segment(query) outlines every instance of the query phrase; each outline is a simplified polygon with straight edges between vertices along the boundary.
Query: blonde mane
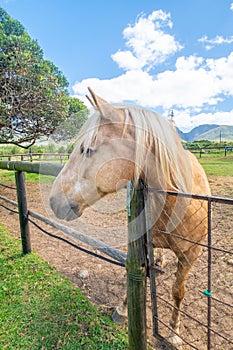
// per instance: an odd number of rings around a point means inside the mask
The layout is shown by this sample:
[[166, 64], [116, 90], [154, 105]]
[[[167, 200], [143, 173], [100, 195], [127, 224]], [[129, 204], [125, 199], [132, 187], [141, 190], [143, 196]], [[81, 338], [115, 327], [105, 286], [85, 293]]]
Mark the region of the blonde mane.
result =
[[[137, 182], [141, 174], [141, 168], [148, 171], [148, 167], [152, 169], [151, 164], [146, 163], [153, 161], [155, 165], [153, 168], [153, 177], [155, 178], [158, 189], [165, 189], [186, 192], [188, 192], [187, 176], [187, 172], [191, 173], [192, 169], [189, 154], [184, 148], [173, 124], [165, 118], [152, 111], [136, 107], [128, 106], [126, 107], [133, 121], [135, 128], [136, 151], [135, 160], [136, 165], [135, 172], [135, 179]], [[148, 157], [148, 153], [150, 153], [149, 159]]]
[[[185, 192], [189, 192], [187, 180], [192, 177], [192, 168], [189, 153], [183, 147], [174, 125], [165, 118], [152, 111], [129, 105], [114, 105], [118, 108], [124, 110], [126, 118], [125, 119], [126, 127], [134, 127], [135, 131], [135, 168], [134, 179], [137, 183], [143, 172], [147, 177], [150, 170], [153, 169], [153, 175], [158, 189], [165, 189]], [[77, 143], [78, 147], [82, 146], [85, 150], [94, 146], [101, 118], [97, 111], [88, 119], [81, 129], [77, 139]], [[153, 160], [154, 166], [150, 165]], [[190, 177], [186, 175], [190, 172]]]

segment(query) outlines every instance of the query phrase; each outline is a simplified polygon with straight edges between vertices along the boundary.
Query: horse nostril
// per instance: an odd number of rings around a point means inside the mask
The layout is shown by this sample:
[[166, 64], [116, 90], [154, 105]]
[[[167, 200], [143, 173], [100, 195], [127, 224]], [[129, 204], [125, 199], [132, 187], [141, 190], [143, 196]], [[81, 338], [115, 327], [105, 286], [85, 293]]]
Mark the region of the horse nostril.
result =
[[70, 209], [75, 210], [76, 210], [80, 207], [74, 204], [70, 204]]
[[55, 202], [56, 202], [54, 197], [51, 197], [49, 200], [51, 209], [54, 210], [55, 206]]

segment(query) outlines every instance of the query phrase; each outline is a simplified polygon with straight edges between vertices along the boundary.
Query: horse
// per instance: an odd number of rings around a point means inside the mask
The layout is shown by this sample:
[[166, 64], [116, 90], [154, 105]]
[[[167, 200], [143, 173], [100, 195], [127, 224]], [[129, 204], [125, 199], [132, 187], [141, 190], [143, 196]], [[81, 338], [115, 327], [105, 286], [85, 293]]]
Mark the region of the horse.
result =
[[[53, 183], [50, 195], [50, 206], [57, 217], [68, 221], [73, 220], [81, 216], [84, 210], [109, 193], [113, 193], [122, 188], [132, 179], [137, 184], [141, 178], [150, 188], [159, 190], [210, 195], [209, 183], [203, 169], [194, 155], [183, 147], [181, 140], [173, 123], [153, 111], [130, 105], [113, 105], [96, 95], [91, 88], [88, 88], [90, 93], [87, 97], [94, 108], [94, 114], [88, 118], [77, 136], [77, 143], [68, 161]], [[172, 290], [174, 305], [170, 321], [171, 333], [168, 340], [173, 344], [181, 348], [180, 329], [180, 312], [181, 304], [185, 294], [188, 274], [201, 252], [201, 246], [192, 242], [202, 243], [207, 235], [207, 211], [206, 202], [190, 198], [167, 196], [155, 191], [150, 196], [150, 208], [152, 237], [154, 247], [161, 249], [171, 249], [175, 254], [178, 261], [175, 281]], [[120, 315], [126, 315], [126, 299], [116, 312]]]

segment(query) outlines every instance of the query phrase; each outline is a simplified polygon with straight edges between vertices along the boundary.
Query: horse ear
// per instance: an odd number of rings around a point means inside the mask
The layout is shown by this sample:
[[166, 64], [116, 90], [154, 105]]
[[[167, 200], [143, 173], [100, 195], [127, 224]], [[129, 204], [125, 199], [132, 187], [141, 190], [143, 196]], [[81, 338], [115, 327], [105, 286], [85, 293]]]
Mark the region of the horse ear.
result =
[[95, 94], [91, 88], [89, 86], [88, 89], [91, 95], [92, 99], [88, 96], [86, 96], [94, 108], [94, 109], [98, 110], [101, 115], [102, 116], [106, 119], [110, 120], [112, 122], [122, 122], [124, 119], [124, 112], [121, 110], [114, 107], [106, 101]]

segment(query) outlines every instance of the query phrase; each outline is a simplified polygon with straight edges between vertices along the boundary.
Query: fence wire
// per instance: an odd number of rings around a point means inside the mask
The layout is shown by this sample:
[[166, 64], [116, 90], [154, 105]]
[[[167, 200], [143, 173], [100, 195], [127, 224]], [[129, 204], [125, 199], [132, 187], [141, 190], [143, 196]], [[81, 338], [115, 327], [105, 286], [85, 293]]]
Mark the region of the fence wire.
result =
[[[62, 237], [56, 235], [50, 232], [49, 232], [36, 223], [35, 221], [30, 218], [30, 212], [29, 210], [28, 215], [25, 219], [32, 223], [35, 227], [48, 236], [58, 240], [62, 241], [67, 244], [68, 244], [74, 248], [79, 250], [87, 254], [107, 262], [121, 267], [125, 267], [125, 264], [108, 258], [96, 253], [90, 251]], [[0, 206], [9, 211], [13, 214], [19, 214], [19, 212], [8, 207], [1, 203], [0, 202]], [[8, 203], [12, 205], [17, 206], [17, 203], [9, 200], [7, 200]], [[1, 201], [2, 200], [6, 200], [7, 199], [2, 196], [0, 196]]]
[[[223, 199], [216, 197], [211, 197], [211, 218], [211, 245], [208, 241], [208, 236], [201, 242], [196, 242], [191, 235], [202, 228], [208, 229], [207, 225], [208, 221], [207, 199], [202, 196], [197, 196], [183, 195], [187, 198], [191, 198], [196, 202], [193, 216], [200, 209], [205, 210], [206, 215], [203, 220], [194, 223], [190, 233], [192, 238], [184, 238], [187, 244], [199, 244], [202, 248], [201, 254], [189, 274], [189, 278], [187, 284], [187, 291], [182, 305], [181, 314], [181, 325], [180, 336], [184, 342], [183, 350], [198, 349], [198, 350], [217, 349], [232, 350], [233, 346], [232, 315], [233, 317], [233, 297], [232, 292], [233, 284], [233, 243], [232, 234], [233, 220], [232, 209], [233, 199]], [[167, 339], [170, 329], [169, 320], [173, 306], [172, 293], [172, 285], [175, 280], [175, 276], [177, 259], [174, 253], [170, 250], [164, 251], [165, 265], [162, 273], [156, 275], [156, 287], [158, 311], [159, 336]], [[178, 238], [178, 236], [169, 232], [164, 230], [160, 232], [166, 237]], [[45, 233], [50, 235], [50, 233], [43, 229], [29, 217], [30, 222]], [[173, 195], [177, 196], [176, 200], [178, 204], [182, 199], [181, 195], [166, 193], [166, 196]], [[106, 258], [94, 253], [95, 256], [111, 263], [111, 259]], [[209, 289], [208, 280], [208, 276], [211, 276], [212, 282], [211, 290]], [[211, 264], [208, 265], [208, 253], [211, 249]], [[14, 213], [18, 213], [2, 204], [0, 205]], [[210, 341], [211, 347], [208, 347], [208, 333], [210, 336]], [[16, 189], [12, 186], [2, 185], [7, 188]], [[211, 324], [207, 323], [209, 313]], [[65, 240], [57, 236], [53, 238]], [[168, 211], [167, 219], [171, 218]], [[65, 242], [74, 245], [70, 241]], [[153, 194], [154, 190], [150, 189]], [[116, 264], [121, 265], [117, 261]], [[174, 217], [175, 222], [177, 218]]]
[[9, 189], [16, 190], [16, 187], [11, 186], [3, 184], [0, 184], [1, 187], [8, 188]]
[[[210, 199], [203, 197], [202, 198], [191, 196], [192, 201], [189, 204], [193, 205], [193, 215], [196, 215], [200, 209], [205, 210], [205, 215], [203, 219], [194, 221], [193, 225], [190, 229], [189, 238], [185, 237], [183, 241], [194, 245], [200, 245], [202, 249], [199, 257], [190, 272], [187, 284], [187, 290], [183, 302], [181, 310], [181, 321], [180, 338], [184, 341], [183, 350], [196, 349], [200, 350], [209, 349], [219, 349], [232, 350], [233, 346], [233, 332], [232, 327], [233, 305], [232, 285], [233, 279], [233, 245], [232, 234], [233, 220], [232, 209], [233, 199], [223, 200], [225, 199], [211, 197], [211, 204], [209, 212], [207, 204]], [[175, 279], [177, 259], [174, 253], [170, 249], [164, 252], [165, 265], [163, 269], [164, 273], [160, 274], [156, 277], [156, 292], [158, 312], [157, 319], [159, 331], [157, 335], [167, 339], [171, 329], [169, 324], [171, 313], [173, 308], [172, 289]], [[199, 242], [195, 241], [195, 232], [203, 230], [209, 231], [210, 236]], [[172, 236], [175, 240], [180, 236], [173, 234], [168, 230], [158, 230], [163, 237], [167, 237], [168, 247], [171, 241]], [[182, 197], [176, 194], [176, 206], [182, 205]], [[169, 194], [161, 191], [160, 194], [168, 198]], [[149, 189], [150, 194], [155, 195], [155, 190]], [[172, 217], [169, 211], [166, 215]], [[176, 217], [172, 216], [175, 222]]]

